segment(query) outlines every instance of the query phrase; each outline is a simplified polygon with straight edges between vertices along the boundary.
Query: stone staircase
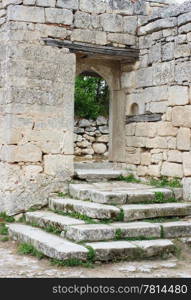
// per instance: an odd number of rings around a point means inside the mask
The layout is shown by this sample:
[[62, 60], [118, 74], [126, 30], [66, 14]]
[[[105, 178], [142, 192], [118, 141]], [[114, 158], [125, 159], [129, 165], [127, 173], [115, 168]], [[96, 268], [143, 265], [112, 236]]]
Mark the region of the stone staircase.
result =
[[[69, 184], [69, 194], [65, 198], [59, 197], [50, 197], [48, 208], [39, 211], [27, 212], [25, 215], [26, 219], [26, 223], [15, 223], [9, 225], [9, 233], [12, 238], [22, 243], [29, 243], [48, 257], [60, 260], [66, 260], [77, 259], [83, 261], [87, 261], [91, 258], [92, 261], [101, 261], [134, 260], [142, 258], [164, 257], [175, 254], [176, 250], [176, 244], [173, 239], [190, 240], [191, 234], [191, 203], [186, 203], [182, 201], [182, 188], [177, 188], [173, 189], [169, 188], [156, 188], [146, 184], [136, 183], [130, 183], [121, 181], [113, 180], [113, 168], [109, 177], [109, 168], [107, 168], [107, 179], [113, 181], [102, 182], [106, 179], [105, 172], [102, 173], [102, 168], [95, 168], [99, 173], [100, 182], [79, 182]], [[91, 169], [79, 169], [78, 174], [89, 174], [93, 174]], [[47, 232], [47, 229], [52, 229], [52, 232]]]

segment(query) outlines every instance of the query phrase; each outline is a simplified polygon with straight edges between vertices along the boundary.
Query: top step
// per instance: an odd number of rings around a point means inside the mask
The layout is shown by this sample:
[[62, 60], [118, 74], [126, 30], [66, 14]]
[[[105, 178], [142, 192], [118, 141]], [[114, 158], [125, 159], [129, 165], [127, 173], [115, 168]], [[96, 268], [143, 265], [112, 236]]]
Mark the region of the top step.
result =
[[87, 169], [85, 170], [90, 169], [115, 169], [114, 164], [111, 162], [105, 161], [107, 162], [75, 162], [74, 165], [74, 169]]
[[124, 176], [127, 175], [127, 171], [123, 170], [116, 170], [109, 168], [111, 169], [102, 168], [104, 169], [97, 168], [99, 169], [75, 169], [74, 176], [79, 179], [88, 181], [92, 181], [109, 180], [116, 179], [120, 177], [120, 176]]

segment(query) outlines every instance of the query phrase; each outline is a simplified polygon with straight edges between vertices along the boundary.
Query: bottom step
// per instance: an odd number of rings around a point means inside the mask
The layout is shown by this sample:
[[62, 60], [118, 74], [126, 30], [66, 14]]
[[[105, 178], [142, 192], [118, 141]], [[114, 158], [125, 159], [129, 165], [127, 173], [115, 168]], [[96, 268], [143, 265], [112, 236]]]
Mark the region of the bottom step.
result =
[[68, 241], [62, 238], [52, 234], [46, 232], [40, 229], [26, 225], [20, 224], [9, 224], [9, 235], [15, 240], [17, 240], [22, 243], [27, 243], [33, 245], [37, 250], [42, 252], [45, 255], [51, 258], [55, 258], [61, 260], [66, 260], [74, 258], [86, 261], [88, 251], [85, 247]]
[[30, 244], [47, 256], [47, 257], [54, 258], [61, 260], [78, 259], [82, 261], [87, 261], [89, 251], [94, 252], [94, 261], [105, 261], [130, 260], [144, 259], [148, 258], [157, 257], [168, 257], [169, 254], [174, 254], [176, 249], [175, 245], [169, 240], [161, 239], [157, 240], [141, 241], [135, 241], [131, 242], [125, 241], [97, 242], [87, 243], [83, 245], [76, 244], [53, 234], [48, 233], [40, 229], [26, 225], [20, 224], [9, 224], [9, 233], [10, 237], [22, 243]]
[[174, 254], [176, 249], [174, 244], [170, 240], [160, 239], [162, 240], [140, 241], [131, 242], [125, 241], [100, 242], [88, 243], [87, 246], [93, 248], [95, 252], [95, 259], [103, 261], [114, 261], [118, 259], [134, 260], [144, 258], [161, 257], [165, 256], [166, 257], [170, 254]]

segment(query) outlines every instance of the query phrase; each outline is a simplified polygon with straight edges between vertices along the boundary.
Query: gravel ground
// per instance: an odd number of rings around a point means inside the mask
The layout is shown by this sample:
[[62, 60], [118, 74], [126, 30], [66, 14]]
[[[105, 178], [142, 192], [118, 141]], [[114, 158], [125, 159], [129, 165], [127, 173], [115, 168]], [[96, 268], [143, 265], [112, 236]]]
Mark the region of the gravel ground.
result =
[[9, 241], [7, 242], [0, 242], [0, 278], [66, 278], [109, 278], [113, 277], [124, 278], [164, 278], [191, 278], [191, 253], [190, 248], [185, 248], [182, 253], [180, 258], [171, 257], [169, 260], [148, 260], [136, 262], [123, 262], [97, 265], [93, 268], [71, 267], [73, 268], [52, 266], [48, 259], [39, 260], [35, 257], [17, 254], [17, 244], [13, 241]]

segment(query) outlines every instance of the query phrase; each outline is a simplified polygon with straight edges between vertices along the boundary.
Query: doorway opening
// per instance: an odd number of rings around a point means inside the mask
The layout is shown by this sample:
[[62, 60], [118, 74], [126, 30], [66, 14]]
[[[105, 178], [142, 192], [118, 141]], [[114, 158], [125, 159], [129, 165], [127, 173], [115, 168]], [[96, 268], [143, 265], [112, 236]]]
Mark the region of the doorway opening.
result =
[[109, 152], [109, 116], [110, 94], [109, 87], [105, 79], [97, 73], [93, 71], [83, 71], [76, 77], [75, 86], [75, 107], [74, 112], [75, 112], [74, 135], [74, 149], [75, 161], [84, 161], [88, 160], [95, 161], [103, 161], [108, 160]]

